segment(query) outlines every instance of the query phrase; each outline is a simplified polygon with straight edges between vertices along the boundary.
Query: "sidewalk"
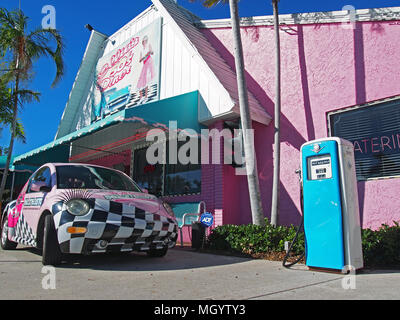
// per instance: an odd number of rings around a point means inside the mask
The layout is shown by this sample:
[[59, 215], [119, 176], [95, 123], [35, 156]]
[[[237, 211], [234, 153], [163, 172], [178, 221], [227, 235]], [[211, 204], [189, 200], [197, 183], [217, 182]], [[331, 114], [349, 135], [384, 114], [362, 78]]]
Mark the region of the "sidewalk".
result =
[[[41, 287], [45, 275], [41, 261], [41, 257], [25, 248], [9, 251], [0, 250], [0, 296], [4, 299], [52, 299], [61, 300], [74, 299], [173, 300], [233, 300], [310, 299], [337, 300], [359, 299], [374, 300], [400, 298], [400, 270], [366, 270], [351, 279], [344, 275], [310, 271], [303, 265], [296, 265], [290, 269], [284, 268], [280, 262], [253, 259], [196, 252], [188, 248], [175, 247], [163, 258], [150, 258], [143, 254], [111, 255], [100, 255], [88, 257], [77, 257], [76, 260], [55, 268], [56, 290], [45, 290]], [[351, 287], [355, 289], [345, 289], [342, 285], [345, 279], [345, 287]]]

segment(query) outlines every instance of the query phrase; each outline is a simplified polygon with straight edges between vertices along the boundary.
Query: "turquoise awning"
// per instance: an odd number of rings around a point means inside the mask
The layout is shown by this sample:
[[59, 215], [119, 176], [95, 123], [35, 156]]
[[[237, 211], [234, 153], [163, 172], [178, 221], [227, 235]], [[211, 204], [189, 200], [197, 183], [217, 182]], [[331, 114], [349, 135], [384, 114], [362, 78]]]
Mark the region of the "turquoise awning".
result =
[[13, 164], [16, 165], [28, 165], [39, 166], [48, 162], [68, 162], [70, 150], [70, 143], [73, 141], [90, 134], [119, 123], [128, 122], [139, 122], [151, 127], [168, 129], [169, 121], [176, 121], [178, 129], [191, 129], [198, 133], [205, 127], [198, 122], [198, 107], [200, 99], [200, 95], [198, 91], [194, 91], [186, 94], [133, 107], [120, 111], [79, 130], [64, 136], [54, 141], [15, 158]]
[[[11, 157], [11, 159], [9, 168], [9, 172], [28, 172], [33, 173], [36, 169], [35, 167], [23, 165], [13, 165], [14, 161], [16, 157]], [[5, 156], [0, 156], [0, 170], [4, 170], [7, 160], [7, 155], [3, 155]]]

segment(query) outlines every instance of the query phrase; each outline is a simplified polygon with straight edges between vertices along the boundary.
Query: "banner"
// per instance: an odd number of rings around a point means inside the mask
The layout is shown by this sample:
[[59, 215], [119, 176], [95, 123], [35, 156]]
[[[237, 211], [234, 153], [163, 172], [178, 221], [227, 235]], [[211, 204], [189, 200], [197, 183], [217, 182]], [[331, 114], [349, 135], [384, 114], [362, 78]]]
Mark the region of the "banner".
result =
[[161, 47], [161, 17], [140, 31], [118, 47], [106, 55], [99, 59], [96, 69], [94, 96], [92, 100], [92, 122], [97, 121], [111, 114], [121, 110], [154, 101], [159, 100], [159, 90]]

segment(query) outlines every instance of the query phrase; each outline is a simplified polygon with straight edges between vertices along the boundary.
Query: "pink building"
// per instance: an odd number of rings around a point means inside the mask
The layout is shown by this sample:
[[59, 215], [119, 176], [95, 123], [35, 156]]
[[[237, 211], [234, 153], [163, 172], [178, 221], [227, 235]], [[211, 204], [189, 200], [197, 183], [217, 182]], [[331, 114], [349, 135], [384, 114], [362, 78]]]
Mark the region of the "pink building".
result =
[[[282, 90], [282, 139], [281, 200], [280, 222], [286, 224], [300, 222], [298, 177], [294, 172], [299, 166], [299, 148], [305, 141], [335, 135], [354, 141], [356, 154], [359, 198], [362, 226], [376, 228], [382, 224], [400, 220], [400, 199], [398, 195], [400, 188], [400, 66], [397, 62], [400, 58], [399, 42], [395, 39], [400, 36], [400, 8], [357, 10], [357, 20], [353, 25], [345, 24], [340, 12], [290, 15], [281, 16]], [[254, 17], [250, 23], [244, 23], [242, 33], [248, 88], [269, 112], [273, 114], [275, 89], [274, 78], [274, 35], [270, 17]], [[263, 126], [255, 123], [256, 135], [256, 148], [264, 210], [268, 217], [270, 210], [272, 189], [272, 169], [273, 125]], [[224, 171], [224, 185], [241, 185], [236, 191], [241, 197], [232, 196], [232, 189], [224, 193], [224, 208], [230, 213], [224, 222], [233, 223], [247, 223], [250, 217], [245, 179], [234, 176], [227, 166]], [[234, 69], [233, 43], [228, 21], [205, 21], [202, 31], [228, 64]], [[347, 110], [352, 131], [338, 128], [334, 133], [333, 122]], [[377, 166], [376, 172], [369, 173], [368, 161], [374, 154], [382, 157], [372, 165]], [[385, 160], [385, 156], [391, 158], [392, 164]], [[386, 163], [390, 166], [386, 171], [383, 167]], [[363, 164], [367, 167], [364, 171], [360, 168]]]
[[[216, 224], [245, 224], [251, 222], [251, 217], [246, 176], [236, 174], [235, 168], [228, 164], [150, 164], [144, 157], [151, 143], [144, 138], [152, 127], [168, 131], [169, 121], [177, 121], [178, 129], [222, 129], [240, 119], [238, 102], [232, 36], [229, 20], [202, 20], [170, 0], [153, 0], [153, 5], [110, 37], [93, 30], [54, 142], [15, 158], [14, 163], [39, 164], [52, 161], [64, 161], [94, 163], [120, 169], [133, 177], [140, 185], [171, 203], [205, 202], [207, 210], [214, 214]], [[400, 8], [390, 8], [357, 10], [352, 24], [345, 11], [281, 15], [282, 89], [282, 154], [280, 208], [279, 223], [297, 225], [300, 221], [300, 187], [295, 170], [300, 167], [300, 147], [305, 141], [334, 135], [351, 140], [355, 145], [362, 226], [376, 228], [382, 224], [400, 220], [400, 63]], [[251, 115], [255, 132], [255, 143], [263, 208], [266, 217], [270, 217], [272, 186], [273, 141], [274, 75], [274, 37], [272, 16], [242, 19], [242, 36]], [[224, 156], [221, 146], [220, 161]]]

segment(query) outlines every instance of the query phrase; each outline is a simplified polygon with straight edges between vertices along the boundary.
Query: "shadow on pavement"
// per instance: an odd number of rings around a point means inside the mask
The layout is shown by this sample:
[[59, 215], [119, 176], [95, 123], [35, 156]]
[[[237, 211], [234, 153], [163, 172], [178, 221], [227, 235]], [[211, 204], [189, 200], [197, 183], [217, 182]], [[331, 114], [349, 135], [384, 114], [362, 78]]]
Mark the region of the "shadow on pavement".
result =
[[197, 252], [190, 249], [177, 247], [169, 250], [166, 256], [160, 258], [148, 256], [146, 253], [142, 253], [132, 252], [134, 253], [97, 254], [89, 256], [75, 255], [66, 256], [66, 261], [56, 268], [65, 268], [88, 269], [108, 271], [164, 271], [190, 269], [243, 263], [250, 260], [245, 258], [228, 256], [223, 256]]

